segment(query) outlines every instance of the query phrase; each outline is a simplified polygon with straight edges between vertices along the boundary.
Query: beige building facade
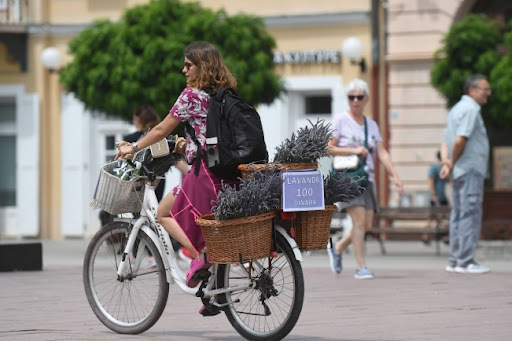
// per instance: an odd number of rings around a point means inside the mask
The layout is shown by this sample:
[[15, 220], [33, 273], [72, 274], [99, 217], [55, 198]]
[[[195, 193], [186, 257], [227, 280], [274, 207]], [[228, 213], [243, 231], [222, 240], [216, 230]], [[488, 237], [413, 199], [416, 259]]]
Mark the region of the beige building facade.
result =
[[[408, 194], [419, 206], [427, 187], [427, 170], [439, 145], [447, 112], [444, 100], [430, 85], [429, 76], [433, 53], [439, 46], [443, 35], [454, 22], [465, 16], [474, 4], [475, 0], [425, 1], [401, 0], [377, 1], [320, 0], [314, 1], [265, 1], [201, 0], [201, 5], [214, 9], [225, 8], [229, 15], [243, 12], [262, 16], [269, 31], [276, 41], [276, 71], [283, 77], [287, 92], [271, 104], [258, 106], [264, 126], [270, 155], [278, 144], [309, 119], [323, 118], [330, 122], [333, 115], [347, 109], [348, 105], [344, 88], [352, 78], [359, 77], [370, 83], [371, 99], [366, 114], [377, 121]], [[58, 71], [51, 72], [41, 64], [41, 55], [44, 49], [51, 46], [56, 47], [62, 55], [62, 65], [72, 60], [67, 53], [67, 43], [94, 20], [104, 18], [117, 21], [125, 8], [149, 2], [141, 0], [4, 0], [0, 2], [0, 142], [3, 163], [1, 169], [8, 179], [0, 181], [0, 236], [55, 238], [87, 236], [99, 228], [98, 211], [87, 206], [93, 195], [99, 168], [115, 153], [114, 142], [133, 129], [129, 123], [104, 118], [86, 111], [79, 101], [60, 87]], [[341, 54], [342, 41], [354, 36], [362, 42], [366, 72]], [[381, 168], [378, 180], [380, 204], [398, 205], [400, 200]], [[322, 160], [323, 169], [329, 169], [329, 160]]]

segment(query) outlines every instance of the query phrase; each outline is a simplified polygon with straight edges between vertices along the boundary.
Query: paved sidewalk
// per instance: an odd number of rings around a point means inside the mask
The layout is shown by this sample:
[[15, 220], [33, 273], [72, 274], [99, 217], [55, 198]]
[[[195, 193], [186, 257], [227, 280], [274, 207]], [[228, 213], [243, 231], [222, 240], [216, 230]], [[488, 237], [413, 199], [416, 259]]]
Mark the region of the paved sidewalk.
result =
[[[328, 267], [328, 258], [324, 251], [304, 256], [303, 266], [305, 275], [306, 293], [304, 307], [298, 322], [286, 340], [457, 340], [509, 340], [512, 333], [512, 243], [485, 244], [478, 249], [478, 260], [492, 268], [493, 272], [482, 275], [454, 274], [443, 271], [449, 249], [443, 245], [441, 255], [436, 257], [434, 246], [426, 247], [418, 242], [386, 242], [388, 255], [382, 256], [377, 243], [372, 241], [367, 244], [367, 263], [377, 276], [374, 280], [354, 280], [353, 275], [355, 264], [352, 253], [344, 255], [344, 272], [335, 276]], [[0, 340], [182, 340], [186, 341], [215, 340], [241, 340], [223, 314], [205, 319], [197, 313], [201, 305], [198, 299], [182, 293], [176, 286], [172, 285], [164, 314], [154, 327], [140, 335], [118, 335], [103, 326], [89, 307], [83, 290], [81, 265], [87, 242], [83, 240], [43, 241], [44, 271], [0, 273]]]

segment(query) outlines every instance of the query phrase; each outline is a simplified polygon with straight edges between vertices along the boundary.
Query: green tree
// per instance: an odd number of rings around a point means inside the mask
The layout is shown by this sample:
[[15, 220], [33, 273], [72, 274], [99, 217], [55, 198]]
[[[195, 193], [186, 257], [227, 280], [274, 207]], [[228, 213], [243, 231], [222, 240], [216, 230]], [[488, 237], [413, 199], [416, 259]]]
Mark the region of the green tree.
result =
[[512, 124], [512, 56], [510, 53], [512, 50], [512, 21], [510, 21], [508, 26], [510, 31], [504, 35], [504, 47], [509, 51], [509, 53], [503, 56], [492, 70], [490, 74], [490, 81], [492, 89], [492, 105], [490, 109], [490, 114], [493, 122], [501, 122], [504, 127], [511, 128]]
[[[502, 127], [512, 127], [512, 109], [510, 105], [512, 98], [512, 61], [510, 53], [501, 56], [497, 49], [503, 44], [503, 36], [497, 23], [482, 15], [471, 14], [453, 26], [443, 39], [442, 46], [435, 54], [435, 61], [431, 73], [431, 81], [433, 85], [447, 100], [447, 106], [451, 107], [460, 99], [463, 93], [463, 86], [466, 78], [475, 73], [485, 74], [488, 78], [493, 92], [488, 104], [482, 108], [483, 116], [487, 124]], [[512, 45], [512, 33], [508, 32], [505, 41], [510, 52]]]
[[229, 17], [223, 10], [215, 11], [201, 8], [198, 3], [181, 3], [177, 0], [153, 0], [149, 3], [126, 10], [119, 22], [111, 22], [107, 20], [98, 21], [84, 30], [77, 37], [70, 41], [69, 46], [73, 59], [61, 72], [61, 81], [69, 91], [84, 103], [87, 109], [131, 121], [133, 110], [142, 103], [154, 106], [162, 117], [166, 115], [180, 93], [186, 85], [186, 80], [182, 73], [185, 46], [194, 41], [203, 40], [216, 44], [238, 81], [237, 91], [245, 99], [254, 105], [258, 103], [271, 103], [283, 90], [281, 79], [273, 72], [273, 49], [276, 43], [266, 30], [261, 18], [241, 14]]

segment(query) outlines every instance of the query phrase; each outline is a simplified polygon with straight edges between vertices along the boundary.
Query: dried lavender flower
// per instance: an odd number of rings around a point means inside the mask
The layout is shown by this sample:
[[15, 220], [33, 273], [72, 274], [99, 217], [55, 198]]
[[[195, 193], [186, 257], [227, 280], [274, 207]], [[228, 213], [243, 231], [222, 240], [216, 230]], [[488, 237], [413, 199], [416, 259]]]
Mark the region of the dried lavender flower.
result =
[[218, 194], [218, 199], [213, 202], [213, 210], [216, 220], [224, 220], [257, 215], [269, 212], [279, 207], [281, 198], [282, 186], [282, 182], [279, 171], [275, 168], [271, 169], [267, 165], [264, 172], [254, 169], [252, 175], [244, 179], [241, 179], [238, 189], [223, 183], [222, 188]]
[[358, 185], [355, 179], [349, 177], [345, 177], [345, 172], [341, 172], [331, 171], [324, 179], [324, 200], [326, 205], [332, 205], [337, 202], [346, 202], [355, 197], [360, 195], [365, 189], [359, 186]]
[[309, 163], [316, 162], [322, 157], [327, 156], [329, 151], [328, 144], [330, 138], [333, 132], [331, 128], [331, 124], [327, 123], [323, 120], [317, 119], [316, 123], [313, 124], [309, 119], [308, 121], [311, 125], [311, 127], [299, 128], [296, 132], [292, 134], [291, 138], [284, 140], [280, 145], [276, 147], [276, 152], [273, 159], [273, 163]]

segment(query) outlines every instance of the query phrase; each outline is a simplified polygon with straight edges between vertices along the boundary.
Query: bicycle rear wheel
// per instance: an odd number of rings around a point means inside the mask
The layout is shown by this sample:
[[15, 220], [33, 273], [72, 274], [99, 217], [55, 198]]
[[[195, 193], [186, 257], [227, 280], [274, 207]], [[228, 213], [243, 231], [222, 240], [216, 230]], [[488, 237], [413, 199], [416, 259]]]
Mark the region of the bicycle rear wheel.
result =
[[158, 320], [163, 312], [167, 301], [169, 290], [169, 284], [166, 279], [164, 264], [156, 246], [146, 233], [139, 231], [132, 252], [128, 255], [129, 261], [122, 277], [118, 279], [117, 270], [122, 259], [131, 228], [128, 223], [120, 222], [113, 222], [101, 228], [92, 239], [85, 254], [83, 270], [83, 279], [85, 291], [89, 304], [100, 321], [111, 330], [123, 334], [137, 334], [145, 331], [154, 325]]
[[225, 312], [229, 321], [238, 333], [247, 339], [256, 341], [281, 340], [293, 329], [301, 313], [304, 297], [304, 281], [302, 268], [299, 261], [297, 261], [289, 244], [281, 234], [275, 233], [276, 249], [278, 253], [277, 258], [266, 258], [256, 261], [239, 265], [228, 264], [219, 266], [218, 275], [219, 287], [228, 287], [247, 281], [247, 273], [240, 267], [244, 266], [250, 272], [254, 282], [253, 288], [243, 291], [226, 293], [221, 301], [231, 303], [225, 307]]

